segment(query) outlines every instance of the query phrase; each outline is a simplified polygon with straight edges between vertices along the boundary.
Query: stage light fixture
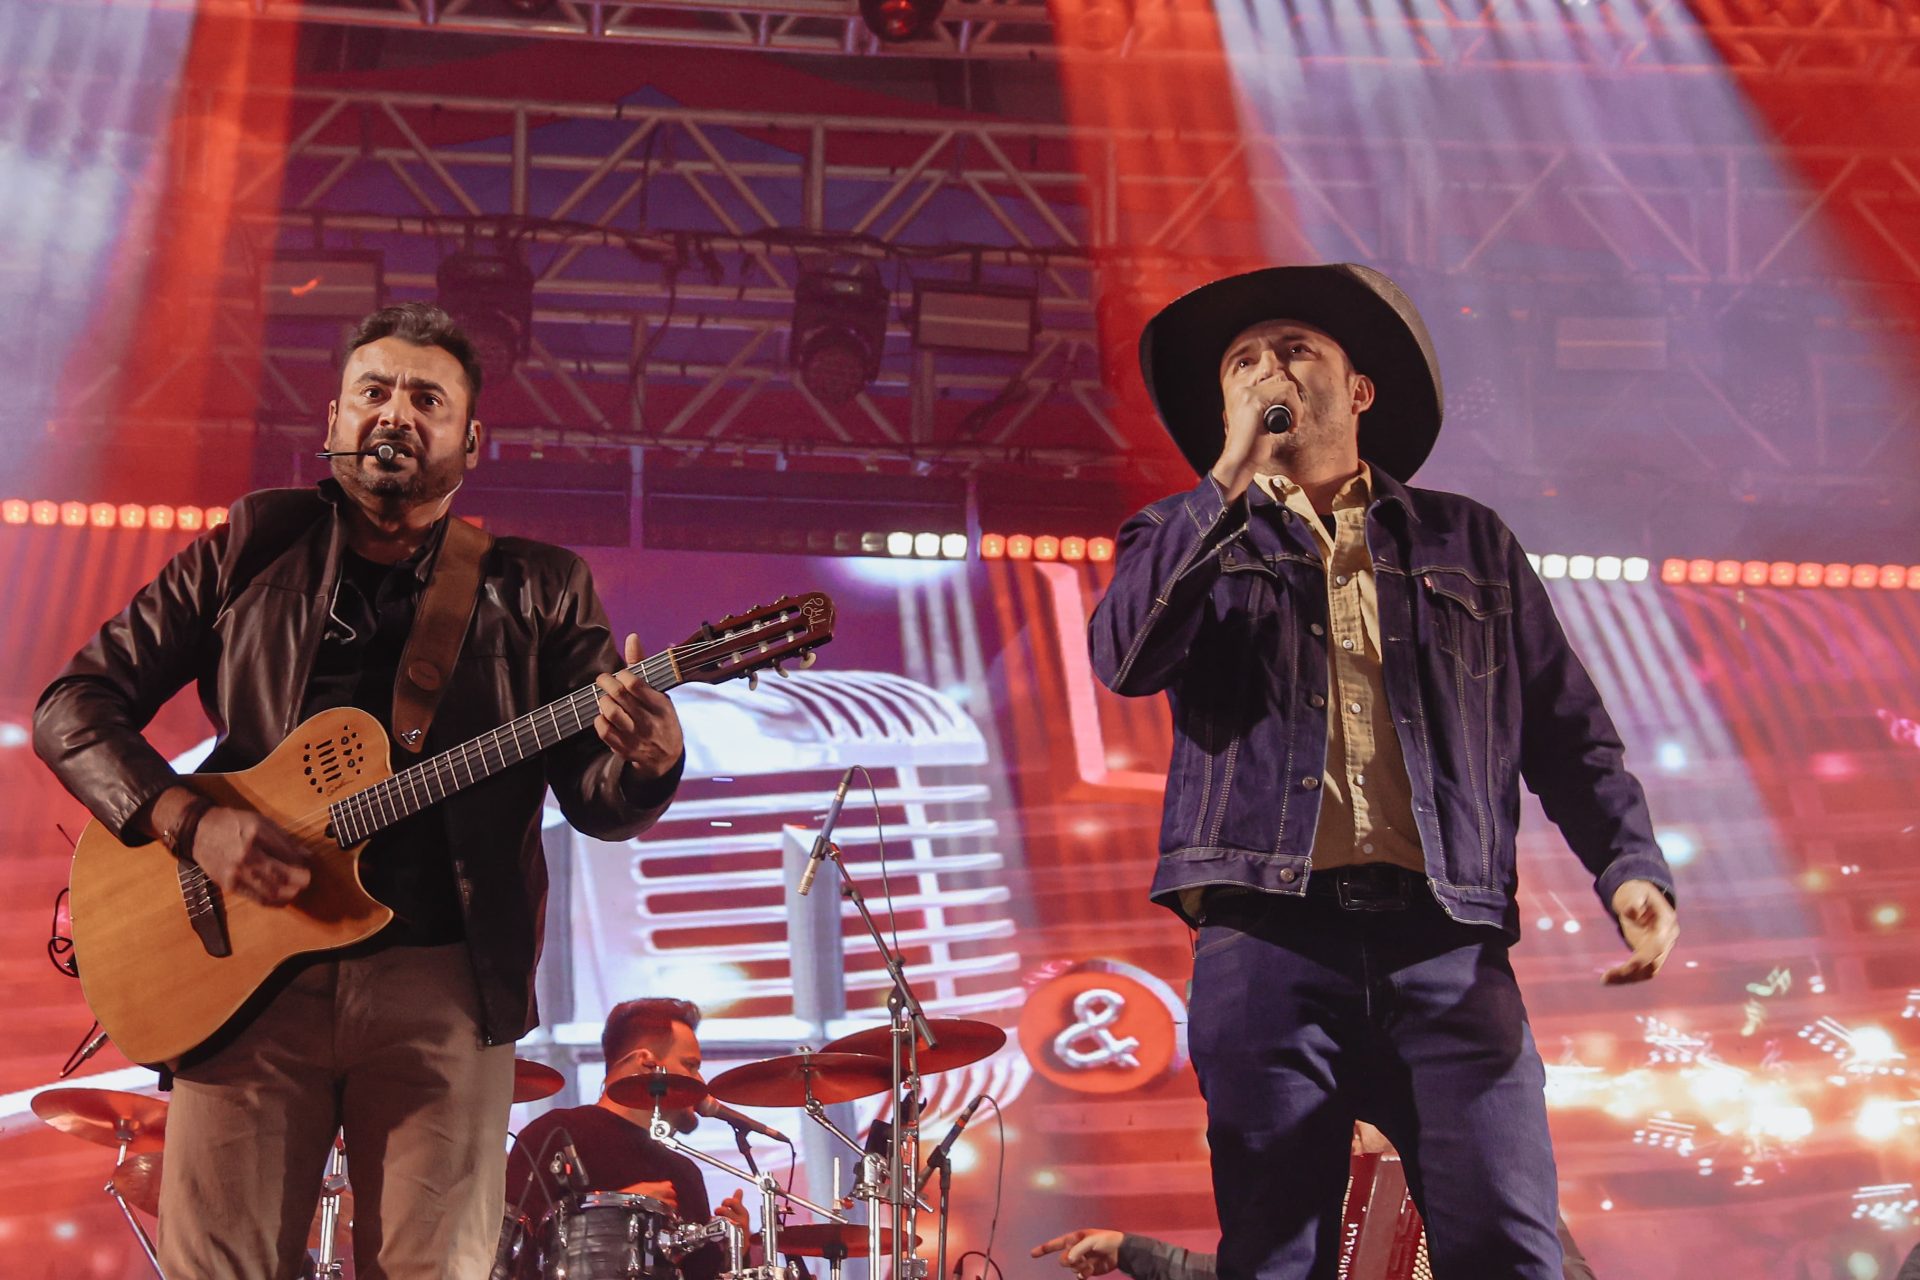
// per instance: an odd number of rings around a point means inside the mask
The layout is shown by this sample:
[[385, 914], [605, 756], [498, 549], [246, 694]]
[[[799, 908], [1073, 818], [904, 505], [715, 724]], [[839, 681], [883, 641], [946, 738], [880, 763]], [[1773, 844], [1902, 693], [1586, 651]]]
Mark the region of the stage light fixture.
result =
[[802, 270], [795, 291], [795, 305], [788, 356], [806, 390], [825, 405], [842, 406], [860, 394], [878, 375], [884, 345], [890, 298], [875, 261], [859, 258], [812, 264]]
[[859, 0], [863, 24], [883, 43], [896, 43], [912, 39], [928, 31], [937, 20], [944, 6], [944, 0]]
[[922, 282], [915, 287], [912, 334], [915, 345], [921, 349], [967, 353], [1030, 354], [1038, 327], [1038, 302], [1035, 290]]
[[377, 309], [385, 302], [382, 254], [347, 250], [278, 255], [265, 265], [261, 279], [263, 313], [269, 316], [355, 322]]
[[510, 246], [502, 246], [458, 252], [442, 260], [436, 273], [438, 301], [474, 343], [486, 377], [502, 380], [528, 353], [531, 339], [534, 276]]

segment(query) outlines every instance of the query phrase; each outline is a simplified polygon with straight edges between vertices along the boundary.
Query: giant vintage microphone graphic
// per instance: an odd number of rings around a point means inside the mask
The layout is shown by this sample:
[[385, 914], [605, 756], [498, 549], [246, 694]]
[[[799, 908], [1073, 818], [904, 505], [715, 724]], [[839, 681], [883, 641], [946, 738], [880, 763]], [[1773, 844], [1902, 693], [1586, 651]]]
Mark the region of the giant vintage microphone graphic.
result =
[[797, 886], [797, 895], [805, 897], [809, 892], [821, 863], [831, 847], [831, 834], [841, 811], [857, 766], [849, 766], [842, 776], [830, 803], [823, 824], [810, 852], [808, 861]]
[[1294, 418], [1292, 411], [1284, 404], [1276, 403], [1268, 406], [1263, 412], [1263, 420], [1266, 430], [1271, 434], [1277, 435], [1284, 434], [1292, 429]]

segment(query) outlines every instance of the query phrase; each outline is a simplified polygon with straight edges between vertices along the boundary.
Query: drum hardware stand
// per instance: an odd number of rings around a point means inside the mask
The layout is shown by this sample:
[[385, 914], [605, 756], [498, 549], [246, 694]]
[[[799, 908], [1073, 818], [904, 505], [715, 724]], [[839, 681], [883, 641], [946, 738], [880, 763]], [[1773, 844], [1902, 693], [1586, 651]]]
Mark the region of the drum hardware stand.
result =
[[[950, 1157], [937, 1151], [930, 1159], [927, 1180], [938, 1175], [940, 1181], [938, 1200], [936, 1262], [935, 1280], [944, 1280], [947, 1276], [947, 1252], [950, 1209]], [[926, 1183], [924, 1179], [918, 1190], [924, 1190]]]
[[[136, 1238], [148, 1262], [158, 1280], [167, 1280], [158, 1261], [155, 1246], [115, 1182], [111, 1178], [103, 1189], [116, 1203]], [[136, 1136], [129, 1120], [122, 1118], [116, 1121], [115, 1135], [118, 1145], [115, 1172], [126, 1162], [129, 1147]]]
[[[803, 1197], [782, 1190], [777, 1180], [769, 1174], [752, 1175], [682, 1141], [662, 1112], [660, 1105], [669, 1085], [664, 1073], [657, 1073], [651, 1078], [649, 1087], [655, 1098], [655, 1106], [648, 1131], [653, 1140], [665, 1147], [755, 1186], [762, 1196], [762, 1231], [765, 1256], [769, 1261], [761, 1266], [738, 1269], [733, 1280], [791, 1280], [788, 1269], [776, 1263], [779, 1223], [779, 1202], [784, 1199], [830, 1221], [845, 1225], [847, 1217], [832, 1209], [824, 1208]], [[744, 1262], [744, 1249], [740, 1261]]]
[[336, 1257], [336, 1237], [341, 1195], [347, 1184], [343, 1136], [337, 1133], [331, 1147], [326, 1174], [323, 1181], [320, 1214], [320, 1243], [314, 1274], [321, 1280], [338, 1280], [344, 1274], [344, 1260]]
[[828, 841], [824, 853], [839, 871], [842, 896], [853, 903], [887, 969], [892, 987], [888, 1000], [891, 1031], [892, 1096], [890, 1101], [893, 1132], [888, 1151], [887, 1175], [884, 1190], [869, 1183], [869, 1255], [873, 1280], [880, 1280], [874, 1261], [881, 1256], [878, 1208], [883, 1199], [888, 1206], [892, 1236], [892, 1280], [924, 1280], [924, 1263], [910, 1252], [920, 1200], [908, 1183], [918, 1164], [918, 1105], [920, 1079], [917, 1068], [917, 1046], [922, 1039], [929, 1048], [937, 1047], [937, 1039], [905, 976], [903, 964], [885, 940], [859, 888], [844, 864], [840, 847]]

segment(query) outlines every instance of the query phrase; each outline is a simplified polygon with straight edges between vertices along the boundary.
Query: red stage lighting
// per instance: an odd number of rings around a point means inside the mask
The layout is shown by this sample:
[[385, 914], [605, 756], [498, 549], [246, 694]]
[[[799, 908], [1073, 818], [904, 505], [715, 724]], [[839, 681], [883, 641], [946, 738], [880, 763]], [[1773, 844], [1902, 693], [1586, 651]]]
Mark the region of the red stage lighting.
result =
[[1002, 559], [1007, 553], [1007, 539], [1001, 534], [983, 534], [980, 543], [980, 554], [983, 559]]
[[1060, 541], [1057, 537], [1050, 535], [1040, 535], [1033, 540], [1033, 555], [1035, 559], [1045, 561], [1053, 561], [1059, 559], [1060, 549]]
[[1109, 562], [1113, 559], [1115, 552], [1115, 543], [1111, 538], [1101, 537], [1096, 537], [1088, 541], [1087, 548], [1088, 560], [1095, 562]]
[[28, 523], [31, 515], [31, 505], [23, 499], [9, 499], [0, 504], [0, 521], [12, 525], [20, 525]]
[[871, 32], [883, 42], [891, 43], [909, 40], [924, 33], [934, 24], [944, 6], [944, 0], [860, 0], [860, 10], [863, 22]]
[[1060, 556], [1064, 561], [1078, 562], [1085, 559], [1087, 546], [1085, 539], [1077, 536], [1067, 536], [1060, 541]]
[[1008, 537], [1006, 544], [1007, 558], [1015, 560], [1027, 560], [1033, 558], [1034, 548], [1034, 540], [1025, 534], [1015, 534]]

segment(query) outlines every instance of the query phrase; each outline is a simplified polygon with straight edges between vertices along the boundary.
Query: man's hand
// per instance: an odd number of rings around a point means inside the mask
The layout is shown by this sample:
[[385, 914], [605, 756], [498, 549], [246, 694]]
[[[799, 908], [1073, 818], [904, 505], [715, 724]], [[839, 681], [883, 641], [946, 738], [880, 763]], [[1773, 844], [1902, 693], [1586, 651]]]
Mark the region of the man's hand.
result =
[[1624, 882], [1614, 893], [1611, 904], [1632, 953], [1627, 960], [1607, 971], [1603, 980], [1606, 985], [1619, 985], [1645, 981], [1659, 972], [1676, 942], [1679, 932], [1675, 910], [1661, 889], [1649, 881], [1637, 879]]
[[715, 1216], [731, 1223], [744, 1233], [751, 1232], [748, 1212], [744, 1204], [742, 1191], [736, 1189], [731, 1195], [717, 1205], [714, 1210]]
[[1117, 1270], [1123, 1233], [1117, 1230], [1083, 1228], [1054, 1238], [1034, 1247], [1030, 1252], [1031, 1257], [1038, 1258], [1057, 1252], [1061, 1253], [1060, 1265], [1071, 1270], [1083, 1280], [1088, 1277], [1104, 1275]]
[[[600, 690], [595, 730], [603, 742], [617, 755], [621, 757], [641, 780], [651, 780], [666, 775], [683, 752], [682, 729], [671, 700], [625, 669], [598, 677], [596, 684]], [[625, 641], [625, 662], [630, 666], [640, 663], [644, 655], [637, 635], [630, 634]]]
[[679, 1211], [677, 1194], [672, 1181], [638, 1181], [620, 1189], [621, 1193], [643, 1196], [660, 1202], [676, 1215]]
[[1230, 387], [1223, 387], [1225, 438], [1222, 453], [1210, 472], [1230, 504], [1241, 497], [1252, 483], [1257, 464], [1271, 456], [1273, 436], [1267, 431], [1264, 418], [1265, 410], [1274, 403], [1285, 404], [1297, 416], [1302, 412], [1297, 391], [1290, 379], [1279, 375], [1259, 382], [1243, 381]]
[[238, 894], [272, 907], [289, 903], [310, 883], [309, 852], [270, 820], [248, 810], [215, 805], [202, 816], [192, 838], [191, 857], [225, 894]]

